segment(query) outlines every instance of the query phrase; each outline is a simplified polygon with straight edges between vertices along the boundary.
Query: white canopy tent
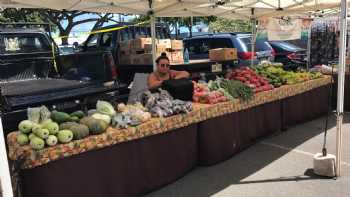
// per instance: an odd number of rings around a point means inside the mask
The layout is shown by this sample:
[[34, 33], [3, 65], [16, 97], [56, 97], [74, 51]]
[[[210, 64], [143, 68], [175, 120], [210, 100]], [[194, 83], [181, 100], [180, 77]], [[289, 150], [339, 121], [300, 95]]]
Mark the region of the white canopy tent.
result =
[[318, 10], [331, 9], [336, 9], [340, 7], [340, 0], [59, 0], [0, 0], [0, 7], [23, 7], [46, 8], [61, 10], [81, 10], [93, 12], [116, 13], [137, 14], [141, 14], [145, 15], [150, 14], [151, 9], [155, 17], [171, 17], [176, 16], [180, 17], [191, 16], [219, 16], [231, 18], [238, 18], [247, 19], [251, 17], [251, 9], [254, 8], [254, 17], [258, 18], [264, 16], [280, 16], [300, 14]]
[[[228, 18], [234, 18], [250, 20], [254, 20], [261, 17], [268, 16], [273, 17], [290, 15], [309, 16], [320, 10], [325, 10], [325, 14], [331, 14], [338, 13], [341, 7], [341, 23], [341, 31], [339, 63], [340, 63], [338, 82], [337, 131], [337, 175], [340, 176], [342, 118], [343, 112], [344, 90], [345, 52], [347, 23], [346, 22], [348, 5], [346, 0], [0, 0], [0, 8], [45, 8], [61, 10], [79, 10], [93, 12], [134, 14], [151, 15], [153, 54], [155, 54], [155, 17], [175, 17], [198, 16], [216, 16]], [[7, 159], [6, 148], [0, 116], [0, 168], [1, 186], [5, 197], [13, 197]], [[342, 1], [342, 6], [339, 5]]]
[[5, 8], [35, 8], [31, 5], [28, 5], [15, 2], [14, 2], [10, 0], [0, 0], [0, 8], [4, 9]]

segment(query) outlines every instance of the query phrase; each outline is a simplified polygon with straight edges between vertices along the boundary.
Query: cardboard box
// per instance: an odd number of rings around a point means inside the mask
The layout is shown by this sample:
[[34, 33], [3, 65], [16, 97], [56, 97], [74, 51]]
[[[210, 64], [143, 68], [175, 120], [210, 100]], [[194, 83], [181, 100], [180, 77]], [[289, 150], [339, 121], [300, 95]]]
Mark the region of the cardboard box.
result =
[[[156, 50], [157, 58], [162, 52], [166, 52], [166, 50], [167, 50], [165, 45], [159, 44], [157, 44], [156, 46]], [[146, 52], [144, 53], [152, 53], [152, 44], [146, 44], [145, 47], [144, 51]]]
[[237, 50], [234, 48], [219, 48], [217, 49], [213, 49], [209, 50], [209, 56], [210, 60], [215, 61], [219, 61], [236, 60], [237, 58]]
[[150, 38], [140, 38], [132, 40], [132, 44], [131, 48], [134, 49], [144, 49], [146, 44], [152, 44], [152, 39]]
[[130, 57], [130, 64], [133, 65], [151, 65], [153, 64], [152, 55], [151, 53], [146, 53], [142, 54], [134, 54], [128, 57]]
[[171, 40], [171, 49], [176, 50], [183, 50], [183, 41], [181, 40]]
[[132, 65], [141, 65], [141, 63], [142, 63], [140, 58], [140, 54], [133, 54], [129, 56], [131, 66]]
[[172, 52], [168, 53], [170, 54], [170, 57], [169, 58], [172, 63], [182, 63], [184, 62], [183, 58], [183, 54], [182, 51], [174, 51], [176, 52]]
[[119, 56], [127, 56], [131, 54], [130, 48], [129, 50], [125, 50], [121, 49], [119, 51]]
[[167, 48], [165, 49], [171, 49], [172, 45], [171, 47], [171, 40], [169, 39], [159, 39], [158, 42], [158, 44], [163, 45]]
[[146, 53], [141, 55], [140, 56], [140, 60], [141, 58], [142, 65], [153, 65], [152, 53]]
[[131, 47], [131, 42], [132, 41], [129, 40], [125, 41], [119, 42], [119, 48], [122, 49], [130, 49]]
[[350, 65], [350, 57], [346, 57], [346, 65]]
[[130, 54], [131, 44], [130, 40], [127, 41], [119, 42], [119, 51], [121, 55], [128, 55]]
[[166, 52], [167, 52], [167, 46], [163, 44], [157, 44], [157, 54], [161, 55], [161, 53]]
[[145, 50], [143, 49], [131, 49], [130, 52], [130, 54], [141, 54], [145, 53]]
[[144, 48], [145, 53], [152, 53], [152, 44], [146, 44], [145, 43]]
[[122, 65], [127, 65], [131, 64], [131, 62], [130, 55], [120, 55], [119, 58], [119, 63]]

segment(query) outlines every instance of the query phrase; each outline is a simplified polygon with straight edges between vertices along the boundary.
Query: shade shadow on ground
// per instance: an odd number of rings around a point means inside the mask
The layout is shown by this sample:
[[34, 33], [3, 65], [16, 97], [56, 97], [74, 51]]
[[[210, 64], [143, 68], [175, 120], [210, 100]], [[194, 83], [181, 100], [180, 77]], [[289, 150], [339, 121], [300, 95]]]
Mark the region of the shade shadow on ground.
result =
[[[297, 182], [299, 188], [304, 186], [298, 183], [307, 182], [309, 184], [313, 182], [321, 181], [334, 181], [324, 177], [317, 176], [312, 173], [312, 159], [312, 155], [308, 155], [298, 154], [292, 151], [295, 148], [312, 141], [317, 138], [317, 142], [315, 142], [316, 150], [322, 147], [322, 144], [318, 138], [322, 139], [324, 128], [324, 123], [325, 117], [291, 128], [287, 131], [271, 137], [262, 140], [262, 143], [258, 142], [256, 144], [226, 161], [210, 167], [199, 167], [178, 181], [148, 195], [147, 197], [169, 196], [170, 197], [200, 197], [213, 196], [230, 187], [242, 187], [254, 185], [273, 184], [288, 184]], [[277, 142], [289, 149], [278, 148], [262, 144], [265, 142]], [[335, 130], [335, 116], [331, 116], [329, 123], [330, 130]], [[345, 115], [344, 123], [350, 123], [350, 115]], [[242, 195], [245, 196], [254, 196], [252, 195]], [[265, 188], [257, 188], [263, 190]]]

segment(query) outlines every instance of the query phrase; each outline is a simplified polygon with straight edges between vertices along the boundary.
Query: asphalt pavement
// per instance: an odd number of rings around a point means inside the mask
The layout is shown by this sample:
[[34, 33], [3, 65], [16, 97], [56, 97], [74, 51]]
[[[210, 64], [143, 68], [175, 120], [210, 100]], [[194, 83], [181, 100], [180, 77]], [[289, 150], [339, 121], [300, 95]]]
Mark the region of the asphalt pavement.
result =
[[[289, 129], [285, 132], [267, 138], [260, 141], [256, 144], [226, 161], [210, 167], [198, 167], [184, 177], [173, 183], [159, 190], [147, 195], [146, 197], [205, 197], [209, 196], [220, 197], [322, 197], [350, 197], [350, 114], [345, 114], [343, 133], [343, 152], [341, 176], [336, 179], [331, 179], [315, 176], [312, 172], [314, 154], [321, 151], [322, 147], [324, 126], [324, 118], [319, 119], [305, 123]], [[336, 138], [335, 117], [332, 117], [330, 121], [327, 143], [328, 153], [335, 154], [336, 148]]]

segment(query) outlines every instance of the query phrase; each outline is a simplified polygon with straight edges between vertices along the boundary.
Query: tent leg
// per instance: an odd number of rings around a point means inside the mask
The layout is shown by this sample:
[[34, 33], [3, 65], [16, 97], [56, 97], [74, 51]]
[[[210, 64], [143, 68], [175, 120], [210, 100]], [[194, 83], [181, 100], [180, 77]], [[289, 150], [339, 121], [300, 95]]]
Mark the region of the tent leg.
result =
[[251, 49], [252, 54], [251, 63], [251, 67], [255, 66], [254, 65], [255, 50], [256, 36], [256, 20], [254, 17], [252, 20], [252, 39], [251, 44], [252, 42]]
[[[0, 184], [0, 196], [9, 197], [13, 197], [13, 192], [11, 180], [11, 176], [9, 170], [9, 166], [7, 156], [6, 146], [5, 142], [3, 128], [1, 115], [0, 117]], [[2, 190], [2, 195], [1, 193]]]
[[341, 170], [342, 148], [342, 126], [343, 122], [344, 100], [344, 96], [345, 74], [345, 68], [346, 46], [347, 24], [347, 14], [348, 10], [347, 0], [342, 0], [341, 3], [340, 24], [341, 24], [340, 29], [340, 39], [339, 48], [340, 48], [339, 55], [339, 59], [338, 80], [338, 84], [337, 107], [337, 137], [336, 144], [337, 142], [336, 149], [336, 176], [340, 176], [341, 174]]
[[312, 27], [311, 24], [308, 30], [308, 34], [307, 47], [307, 70], [308, 72], [311, 67], [311, 37]]
[[156, 18], [153, 14], [151, 17], [151, 29], [152, 45], [152, 49], [153, 65], [153, 69], [155, 72], [156, 68], [156, 63], [155, 61], [157, 57], [156, 56], [156, 23], [155, 25]]

